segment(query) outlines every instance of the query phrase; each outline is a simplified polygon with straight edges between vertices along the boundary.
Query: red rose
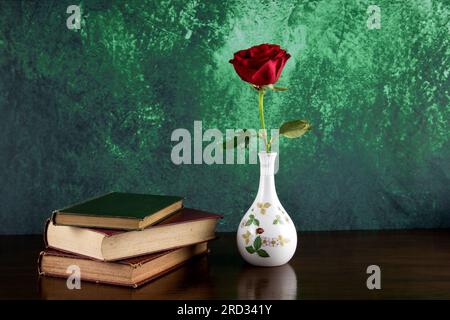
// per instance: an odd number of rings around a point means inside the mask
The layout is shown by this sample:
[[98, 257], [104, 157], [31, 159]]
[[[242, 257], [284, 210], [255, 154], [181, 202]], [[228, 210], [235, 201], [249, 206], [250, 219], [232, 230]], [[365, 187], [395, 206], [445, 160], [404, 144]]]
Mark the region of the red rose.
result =
[[248, 49], [236, 52], [233, 59], [229, 61], [234, 66], [235, 70], [241, 79], [254, 85], [259, 86], [274, 84], [279, 78], [287, 60], [290, 58], [290, 54], [285, 51], [286, 50], [281, 49], [279, 45], [267, 44], [260, 44], [262, 45], [255, 46]]

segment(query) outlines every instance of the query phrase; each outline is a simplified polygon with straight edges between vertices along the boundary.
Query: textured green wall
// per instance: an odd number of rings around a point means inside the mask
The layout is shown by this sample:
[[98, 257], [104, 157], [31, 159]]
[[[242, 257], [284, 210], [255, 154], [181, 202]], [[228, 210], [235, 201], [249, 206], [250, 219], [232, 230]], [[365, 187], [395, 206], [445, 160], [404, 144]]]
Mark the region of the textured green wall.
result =
[[[258, 128], [257, 95], [238, 78], [228, 61], [235, 51], [263, 42], [278, 43], [292, 54], [278, 84], [289, 86], [289, 91], [269, 94], [266, 99], [266, 121], [272, 128], [289, 119], [308, 118], [315, 128], [302, 139], [281, 142], [280, 169], [276, 177], [279, 196], [300, 230], [450, 227], [450, 116], [449, 89], [450, 57], [449, 34], [450, 6], [448, 1], [314, 1], [259, 0], [247, 1], [106, 1], [81, 1], [83, 19], [80, 31], [68, 31], [66, 7], [74, 1], [0, 1], [0, 233], [37, 233], [51, 210], [106, 191], [115, 190], [184, 195], [188, 205], [225, 214], [220, 230], [234, 230], [256, 194], [259, 168], [255, 165], [173, 165], [170, 158], [172, 131], [177, 128], [193, 129], [193, 120], [203, 120], [203, 128]], [[367, 7], [375, 2], [381, 9], [381, 30], [367, 28]]]

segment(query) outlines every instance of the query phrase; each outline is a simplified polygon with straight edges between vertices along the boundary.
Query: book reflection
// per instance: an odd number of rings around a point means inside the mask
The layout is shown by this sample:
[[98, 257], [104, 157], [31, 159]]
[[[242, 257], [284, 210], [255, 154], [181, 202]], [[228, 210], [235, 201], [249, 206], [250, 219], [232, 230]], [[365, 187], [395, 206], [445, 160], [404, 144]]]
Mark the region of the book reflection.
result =
[[288, 300], [297, 299], [297, 287], [298, 283], [296, 274], [293, 268], [288, 264], [277, 267], [254, 267], [249, 265], [245, 265], [238, 276], [238, 299], [263, 299]]
[[155, 299], [207, 299], [214, 296], [213, 287], [210, 282], [209, 274], [208, 257], [204, 256], [196, 258], [175, 270], [155, 280], [136, 289], [124, 287], [92, 283], [93, 282], [81, 281], [81, 290], [69, 290], [66, 285], [66, 279], [43, 276], [39, 277], [39, 292], [42, 299], [57, 300], [82, 299], [87, 300], [97, 300], [134, 299], [138, 300]]

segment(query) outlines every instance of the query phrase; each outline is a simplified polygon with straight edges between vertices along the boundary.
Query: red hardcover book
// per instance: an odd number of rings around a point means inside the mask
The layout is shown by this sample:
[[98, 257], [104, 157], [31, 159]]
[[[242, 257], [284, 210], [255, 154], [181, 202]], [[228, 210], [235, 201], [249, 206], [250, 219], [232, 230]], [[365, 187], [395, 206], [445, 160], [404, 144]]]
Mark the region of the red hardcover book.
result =
[[44, 240], [47, 247], [103, 261], [114, 261], [148, 254], [208, 241], [215, 237], [215, 227], [221, 215], [213, 214], [193, 209], [184, 208], [158, 224], [139, 231], [125, 231], [101, 229], [97, 229], [55, 225], [52, 221], [48, 221], [44, 233]]

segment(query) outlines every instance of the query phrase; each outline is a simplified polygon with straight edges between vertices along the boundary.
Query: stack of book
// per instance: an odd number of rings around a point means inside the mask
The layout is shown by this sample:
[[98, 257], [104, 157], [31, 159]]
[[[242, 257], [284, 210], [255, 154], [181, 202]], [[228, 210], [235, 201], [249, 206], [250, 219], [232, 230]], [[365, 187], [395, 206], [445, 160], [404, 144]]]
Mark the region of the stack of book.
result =
[[171, 271], [196, 256], [208, 253], [208, 241], [215, 238], [215, 227], [221, 215], [214, 214], [183, 207], [183, 201], [181, 197], [135, 194], [114, 192], [62, 209], [54, 211], [45, 228], [44, 237], [46, 249], [39, 254], [38, 270], [41, 275], [45, 275], [65, 278], [71, 275], [70, 266], [79, 266], [81, 280], [126, 286], [137, 287]]

